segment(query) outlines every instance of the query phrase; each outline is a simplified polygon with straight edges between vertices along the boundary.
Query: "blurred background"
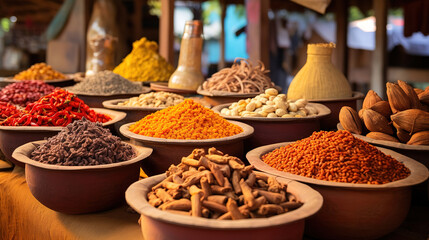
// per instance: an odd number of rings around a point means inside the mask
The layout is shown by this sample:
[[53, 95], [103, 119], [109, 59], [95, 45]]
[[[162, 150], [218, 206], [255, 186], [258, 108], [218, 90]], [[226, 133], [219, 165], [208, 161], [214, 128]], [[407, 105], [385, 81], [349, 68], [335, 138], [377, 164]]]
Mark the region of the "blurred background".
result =
[[[116, 64], [131, 51], [133, 41], [144, 37], [159, 43], [161, 55], [176, 67], [179, 53], [180, 41], [185, 21], [200, 18], [204, 23], [204, 48], [202, 56], [202, 72], [207, 77], [224, 67], [230, 66], [236, 57], [249, 58], [260, 60], [271, 70], [270, 78], [285, 91], [293, 77], [306, 62], [306, 47], [308, 43], [333, 42], [337, 44], [332, 61], [346, 76], [351, 83], [354, 90], [366, 92], [374, 82], [404, 80], [410, 82], [416, 87], [424, 88], [429, 80], [429, 2], [422, 0], [372, 0], [318, 0], [296, 1], [282, 0], [245, 0], [180, 1], [164, 0], [109, 0], [116, 6], [109, 14], [115, 19], [114, 23], [119, 31], [119, 43]], [[85, 52], [87, 28], [93, 11], [94, 0], [0, 0], [0, 76], [10, 76], [38, 62], [46, 62], [59, 71], [70, 73], [85, 71]], [[381, 27], [376, 27], [376, 19], [380, 19]]]

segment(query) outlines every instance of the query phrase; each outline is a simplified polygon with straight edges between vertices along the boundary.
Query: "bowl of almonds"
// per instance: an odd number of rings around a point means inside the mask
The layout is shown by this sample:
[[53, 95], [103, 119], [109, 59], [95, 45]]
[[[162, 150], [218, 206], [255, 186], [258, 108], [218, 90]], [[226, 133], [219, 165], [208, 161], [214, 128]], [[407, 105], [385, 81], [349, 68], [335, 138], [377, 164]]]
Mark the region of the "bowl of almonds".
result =
[[304, 99], [300, 99], [295, 101], [287, 100], [286, 94], [279, 94], [276, 89], [271, 88], [253, 98], [247, 98], [231, 104], [224, 104], [213, 107], [214, 111], [219, 112], [221, 116], [227, 119], [246, 123], [254, 128], [254, 135], [247, 140], [246, 146], [250, 149], [264, 145], [285, 141], [294, 141], [308, 136], [315, 131], [320, 130], [320, 120], [330, 114], [330, 109], [321, 104], [315, 103], [310, 103]]
[[131, 185], [127, 190], [125, 196], [128, 203], [134, 210], [141, 214], [140, 223], [144, 239], [171, 239], [182, 240], [203, 239], [212, 240], [247, 239], [251, 240], [268, 239], [302, 239], [305, 219], [313, 215], [321, 208], [323, 201], [321, 195], [309, 187], [300, 183], [253, 170], [253, 166], [246, 166], [239, 158], [225, 154], [214, 148], [210, 148], [206, 151], [202, 149], [195, 149], [187, 156], [183, 157], [178, 165], [172, 165], [165, 173], [141, 180]]

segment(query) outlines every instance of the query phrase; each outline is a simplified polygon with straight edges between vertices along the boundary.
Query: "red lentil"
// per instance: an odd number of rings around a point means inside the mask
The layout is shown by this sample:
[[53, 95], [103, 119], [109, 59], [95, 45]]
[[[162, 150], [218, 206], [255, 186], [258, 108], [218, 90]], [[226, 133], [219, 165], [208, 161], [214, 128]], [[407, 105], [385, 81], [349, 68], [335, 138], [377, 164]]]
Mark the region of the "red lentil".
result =
[[315, 132], [309, 137], [298, 141], [294, 143], [274, 150], [262, 156], [262, 160], [269, 165], [278, 170], [316, 179], [338, 182], [373, 184], [382, 184], [399, 180], [408, 177], [411, 171], [404, 164], [397, 161], [389, 155], [383, 153], [375, 147], [362, 140], [356, 138], [347, 131], [342, 130], [338, 131], [325, 131]]

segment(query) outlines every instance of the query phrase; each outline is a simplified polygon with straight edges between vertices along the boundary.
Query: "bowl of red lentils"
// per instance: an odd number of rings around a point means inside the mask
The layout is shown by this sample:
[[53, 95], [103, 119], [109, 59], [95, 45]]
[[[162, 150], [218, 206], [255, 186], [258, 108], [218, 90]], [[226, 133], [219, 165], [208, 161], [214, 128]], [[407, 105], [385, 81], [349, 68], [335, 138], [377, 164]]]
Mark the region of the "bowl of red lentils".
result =
[[213, 111], [190, 99], [187, 99], [178, 104], [164, 109], [147, 116], [136, 122], [124, 124], [120, 128], [120, 133], [125, 136], [131, 139], [132, 143], [138, 144], [150, 147], [154, 149], [153, 154], [149, 157], [147, 161], [142, 162], [142, 169], [149, 175], [155, 175], [165, 172], [171, 164], [177, 164], [180, 160], [187, 152], [191, 152], [194, 148], [204, 148], [215, 147], [225, 153], [235, 156], [244, 157], [244, 147], [243, 140], [249, 137], [253, 134], [253, 128], [246, 124], [234, 121], [229, 121], [224, 119]]
[[411, 201], [411, 187], [425, 181], [429, 175], [428, 169], [419, 162], [391, 150], [373, 146], [366, 142], [355, 137], [347, 131], [342, 130], [338, 131], [322, 131], [313, 133], [310, 137], [294, 142], [286, 142], [268, 145], [257, 148], [247, 153], [246, 157], [257, 169], [275, 175], [291, 179], [305, 183], [321, 193], [324, 199], [324, 204], [320, 212], [307, 221], [306, 228], [306, 233], [311, 236], [323, 239], [374, 239], [386, 235], [398, 228], [407, 216]]

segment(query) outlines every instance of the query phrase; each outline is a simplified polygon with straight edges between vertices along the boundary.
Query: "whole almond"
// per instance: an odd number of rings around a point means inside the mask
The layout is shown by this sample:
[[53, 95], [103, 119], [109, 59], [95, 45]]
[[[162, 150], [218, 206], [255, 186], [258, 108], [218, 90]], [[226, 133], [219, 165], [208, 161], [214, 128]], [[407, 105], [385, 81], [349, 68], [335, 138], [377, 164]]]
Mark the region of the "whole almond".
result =
[[410, 140], [411, 136], [412, 135], [408, 132], [402, 129], [394, 122], [392, 122], [394, 127], [396, 130], [396, 135], [400, 142], [402, 143], [406, 143]]
[[391, 83], [387, 82], [386, 85], [387, 89], [386, 94], [387, 92], [388, 101], [392, 111], [394, 114], [400, 111], [410, 109], [411, 105], [410, 100], [407, 95], [398, 84]]
[[422, 132], [418, 132], [412, 135], [410, 139], [407, 143], [407, 144], [414, 145], [429, 145], [429, 131], [420, 131]]
[[418, 88], [414, 88], [415, 93], [418, 95], [422, 92], [424, 92], [424, 90]]
[[419, 109], [421, 109], [422, 104], [421, 104], [418, 96], [415, 92], [413, 88], [405, 82], [400, 80], [397, 80], [398, 84], [407, 96], [410, 101], [410, 108]]
[[388, 102], [386, 101], [380, 101], [376, 103], [371, 107], [369, 108], [379, 113], [388, 119], [389, 119], [390, 115], [392, 114], [390, 106]]
[[391, 120], [396, 124], [402, 129], [413, 134], [417, 132], [429, 130], [429, 113], [419, 109], [410, 109], [408, 110], [402, 111], [397, 113], [393, 115], [391, 115]]
[[352, 108], [347, 106], [343, 106], [340, 111], [339, 116], [339, 120], [344, 129], [352, 133], [359, 134], [363, 133], [362, 132], [362, 124], [357, 112]]
[[428, 89], [424, 91], [419, 94], [418, 93], [418, 97], [421, 103], [428, 104], [429, 104], [429, 89]]
[[365, 136], [376, 140], [382, 140], [387, 141], [398, 142], [400, 141], [396, 138], [390, 135], [380, 132], [370, 132]]
[[382, 100], [375, 91], [371, 90], [369, 90], [365, 97], [363, 101], [363, 105], [362, 108], [365, 109], [372, 107], [374, 104]]
[[363, 111], [363, 115], [364, 123], [367, 129], [372, 132], [382, 132], [391, 135], [393, 135], [393, 130], [388, 121], [385, 117], [371, 109], [366, 109]]

